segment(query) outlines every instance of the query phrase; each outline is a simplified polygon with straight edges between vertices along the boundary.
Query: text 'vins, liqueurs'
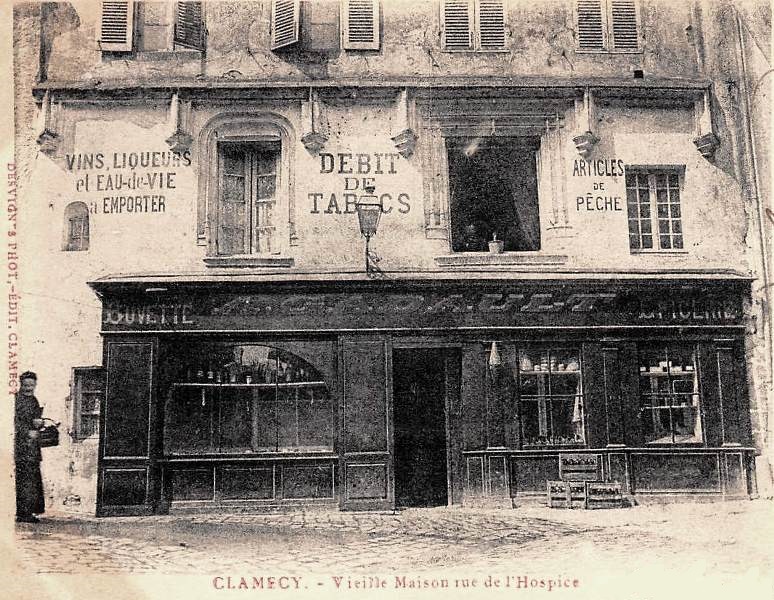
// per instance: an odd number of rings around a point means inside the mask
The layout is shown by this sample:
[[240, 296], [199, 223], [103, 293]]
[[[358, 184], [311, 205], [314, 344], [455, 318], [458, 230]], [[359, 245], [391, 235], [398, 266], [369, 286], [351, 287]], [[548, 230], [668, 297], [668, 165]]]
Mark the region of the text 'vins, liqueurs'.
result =
[[338, 184], [338, 189], [308, 193], [311, 214], [355, 214], [356, 204], [364, 196], [368, 196], [370, 201], [381, 205], [383, 214], [397, 213], [406, 215], [411, 209], [411, 199], [407, 192], [383, 188], [405, 181], [400, 172], [402, 157], [397, 153], [363, 153], [342, 152], [338, 153], [320, 153], [320, 174], [334, 177]]
[[190, 151], [179, 152], [171, 151], [139, 151], [137, 152], [98, 152], [65, 154], [65, 165], [67, 170], [78, 174], [74, 184], [74, 191], [79, 194], [108, 193], [97, 200], [90, 198], [87, 203], [91, 213], [117, 214], [166, 212], [168, 193], [177, 189], [177, 181], [178, 169], [190, 167], [192, 163]]

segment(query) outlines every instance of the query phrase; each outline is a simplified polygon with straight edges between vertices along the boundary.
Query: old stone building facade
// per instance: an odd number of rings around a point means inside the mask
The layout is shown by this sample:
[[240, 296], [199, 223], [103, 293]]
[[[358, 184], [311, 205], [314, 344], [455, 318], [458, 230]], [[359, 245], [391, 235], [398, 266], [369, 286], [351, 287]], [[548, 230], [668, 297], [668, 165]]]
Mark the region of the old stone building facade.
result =
[[[20, 4], [15, 9], [17, 165], [23, 199], [22, 354], [24, 366], [46, 373], [38, 388], [47, 412], [66, 424], [70, 434], [45, 462], [46, 486], [57, 508], [106, 514], [319, 504], [348, 509], [483, 503], [508, 507], [546, 496], [546, 481], [577, 478], [616, 484], [634, 500], [748, 497], [771, 488], [771, 333], [770, 306], [768, 129], [770, 10], [765, 3], [634, 0], [317, 0], [259, 0], [240, 2], [91, 2]], [[366, 257], [358, 218], [376, 204], [379, 220]]]

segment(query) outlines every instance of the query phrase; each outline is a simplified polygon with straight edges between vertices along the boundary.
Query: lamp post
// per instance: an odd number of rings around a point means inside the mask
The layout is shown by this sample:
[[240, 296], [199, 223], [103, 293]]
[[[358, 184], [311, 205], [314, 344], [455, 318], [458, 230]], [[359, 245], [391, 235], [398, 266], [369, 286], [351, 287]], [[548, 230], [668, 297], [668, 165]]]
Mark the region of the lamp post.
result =
[[365, 187], [366, 194], [362, 195], [355, 205], [361, 234], [366, 239], [365, 250], [365, 271], [369, 275], [380, 272], [379, 268], [374, 263], [379, 259], [369, 251], [370, 238], [376, 234], [380, 217], [382, 212], [382, 206], [374, 192], [374, 186]]

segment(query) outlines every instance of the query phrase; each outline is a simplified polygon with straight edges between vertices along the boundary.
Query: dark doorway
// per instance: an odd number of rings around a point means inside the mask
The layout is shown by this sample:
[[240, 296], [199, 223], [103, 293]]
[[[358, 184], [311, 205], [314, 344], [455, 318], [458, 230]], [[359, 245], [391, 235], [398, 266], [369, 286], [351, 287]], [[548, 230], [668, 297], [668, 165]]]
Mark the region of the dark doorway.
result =
[[400, 349], [393, 352], [393, 374], [395, 442], [395, 500], [397, 506], [414, 507], [445, 506], [448, 500], [447, 483], [447, 442], [445, 409], [446, 391], [445, 352], [439, 349]]

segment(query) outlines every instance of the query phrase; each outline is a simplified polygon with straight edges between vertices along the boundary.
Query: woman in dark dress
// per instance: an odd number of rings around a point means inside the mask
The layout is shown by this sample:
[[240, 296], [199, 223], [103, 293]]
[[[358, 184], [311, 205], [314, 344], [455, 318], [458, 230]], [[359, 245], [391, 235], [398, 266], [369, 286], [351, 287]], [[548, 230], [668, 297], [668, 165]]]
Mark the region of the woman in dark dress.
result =
[[14, 448], [16, 491], [16, 522], [37, 523], [39, 521], [35, 515], [44, 513], [44, 498], [40, 465], [41, 453], [38, 441], [39, 430], [42, 425], [42, 410], [34, 393], [37, 382], [37, 374], [27, 371], [20, 376], [20, 388], [15, 397], [15, 441]]

